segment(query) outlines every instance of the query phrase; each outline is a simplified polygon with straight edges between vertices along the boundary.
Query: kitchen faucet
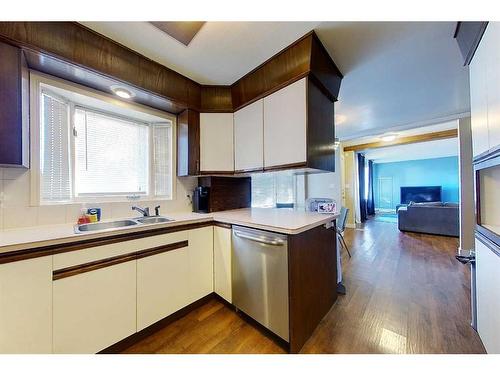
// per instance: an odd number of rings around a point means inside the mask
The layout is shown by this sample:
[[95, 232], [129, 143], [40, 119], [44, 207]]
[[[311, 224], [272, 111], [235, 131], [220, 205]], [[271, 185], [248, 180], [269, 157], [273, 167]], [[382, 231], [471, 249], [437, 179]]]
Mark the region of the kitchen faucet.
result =
[[146, 217], [150, 216], [149, 209], [149, 207], [145, 207], [144, 209], [140, 207], [136, 206], [132, 206], [132, 210], [135, 210], [139, 212], [145, 217]]

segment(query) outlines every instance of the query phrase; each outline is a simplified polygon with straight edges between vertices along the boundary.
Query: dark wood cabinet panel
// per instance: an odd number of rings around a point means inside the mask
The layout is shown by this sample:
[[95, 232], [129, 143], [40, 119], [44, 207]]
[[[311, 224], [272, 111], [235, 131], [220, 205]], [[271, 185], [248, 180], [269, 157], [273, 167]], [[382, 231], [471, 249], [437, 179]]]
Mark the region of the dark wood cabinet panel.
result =
[[311, 58], [310, 71], [312, 76], [317, 80], [317, 84], [322, 90], [332, 101], [336, 101], [339, 93], [341, 82], [343, 76], [338, 68], [315, 33], [312, 34], [311, 53]]
[[464, 60], [464, 65], [468, 65], [471, 61], [475, 52], [486, 29], [488, 22], [472, 22], [458, 22], [456, 28], [454, 37], [455, 37], [459, 47]]
[[327, 230], [323, 225], [296, 235], [288, 236], [289, 256], [288, 254], [289, 276], [290, 352], [297, 353], [309, 338], [317, 326], [333, 305], [337, 297], [336, 287], [337, 281], [336, 252], [337, 252], [335, 231], [331, 228]]
[[201, 86], [201, 112], [209, 113], [212, 112], [233, 112], [232, 98], [231, 93], [231, 86], [206, 86]]
[[315, 82], [311, 76], [308, 80], [307, 91], [307, 168], [335, 172], [335, 152], [334, 148], [335, 140], [334, 113], [334, 103]]
[[200, 166], [200, 116], [198, 112], [193, 110], [187, 109], [178, 115], [177, 120], [177, 175], [181, 176], [198, 175]]
[[310, 32], [256, 68], [234, 83], [231, 88], [232, 94], [233, 110], [237, 110], [294, 82], [308, 75], [314, 75], [319, 85], [324, 92], [333, 101], [337, 100], [341, 81], [343, 77], [339, 70], [315, 33]]
[[209, 207], [207, 212], [212, 212], [251, 207], [251, 177], [230, 177], [208, 176], [199, 178], [199, 185], [210, 187]]
[[312, 39], [311, 34], [308, 34], [300, 39], [247, 74], [232, 85], [232, 93], [233, 109], [237, 110], [294, 82], [299, 79], [304, 77], [309, 73]]
[[29, 167], [29, 120], [28, 116], [29, 112], [29, 77], [26, 62], [22, 51], [17, 47], [4, 43], [0, 42], [0, 165], [24, 167]]
[[24, 48], [29, 48], [43, 56], [54, 57], [62, 61], [87, 69], [156, 94], [170, 100], [182, 109], [189, 108], [199, 109], [201, 96], [199, 84], [178, 73], [135, 52], [75, 22], [0, 22], [0, 36]]

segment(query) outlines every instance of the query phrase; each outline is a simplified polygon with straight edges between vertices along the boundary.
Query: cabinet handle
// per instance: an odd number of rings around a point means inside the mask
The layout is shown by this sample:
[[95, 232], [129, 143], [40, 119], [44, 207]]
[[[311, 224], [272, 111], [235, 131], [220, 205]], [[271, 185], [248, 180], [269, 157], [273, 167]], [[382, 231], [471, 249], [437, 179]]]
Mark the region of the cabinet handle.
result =
[[53, 271], [53, 280], [57, 280], [96, 270], [102, 268], [108, 267], [122, 263], [147, 257], [181, 248], [187, 247], [189, 244], [187, 240], [178, 242], [138, 251], [99, 260], [68, 267]]

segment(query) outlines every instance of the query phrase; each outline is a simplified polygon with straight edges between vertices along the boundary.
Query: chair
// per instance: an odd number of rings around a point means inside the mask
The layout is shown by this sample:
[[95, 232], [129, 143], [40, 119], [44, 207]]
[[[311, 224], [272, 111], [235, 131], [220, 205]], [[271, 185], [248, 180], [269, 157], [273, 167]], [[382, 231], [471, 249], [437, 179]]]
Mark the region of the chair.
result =
[[350, 210], [344, 207], [341, 207], [339, 221], [338, 219], [338, 224], [336, 230], [336, 232], [339, 238], [339, 241], [341, 245], [347, 252], [351, 259], [351, 255], [347, 245], [344, 239], [343, 234], [345, 230], [345, 228], [347, 217], [349, 211]]

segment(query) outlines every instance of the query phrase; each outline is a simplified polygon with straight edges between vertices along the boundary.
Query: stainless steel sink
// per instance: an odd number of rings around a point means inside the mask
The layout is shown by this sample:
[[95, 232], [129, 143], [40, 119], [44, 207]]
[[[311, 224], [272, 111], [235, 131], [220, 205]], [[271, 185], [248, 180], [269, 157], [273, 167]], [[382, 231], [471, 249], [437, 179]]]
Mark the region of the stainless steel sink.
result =
[[85, 224], [75, 225], [75, 233], [83, 233], [92, 231], [101, 231], [105, 230], [122, 228], [136, 225], [140, 224], [136, 221], [128, 219], [124, 220], [120, 220], [107, 222], [102, 222]]
[[84, 233], [100, 231], [107, 231], [117, 229], [124, 228], [132, 226], [150, 224], [155, 224], [169, 222], [174, 220], [166, 217], [158, 216], [146, 216], [148, 217], [143, 217], [131, 219], [118, 220], [114, 221], [93, 223], [76, 225], [74, 228], [75, 233]]
[[135, 220], [140, 223], [145, 224], [149, 224], [162, 223], [172, 221], [174, 220], [165, 217], [157, 216], [152, 216], [150, 217], [144, 217], [136, 219]]

